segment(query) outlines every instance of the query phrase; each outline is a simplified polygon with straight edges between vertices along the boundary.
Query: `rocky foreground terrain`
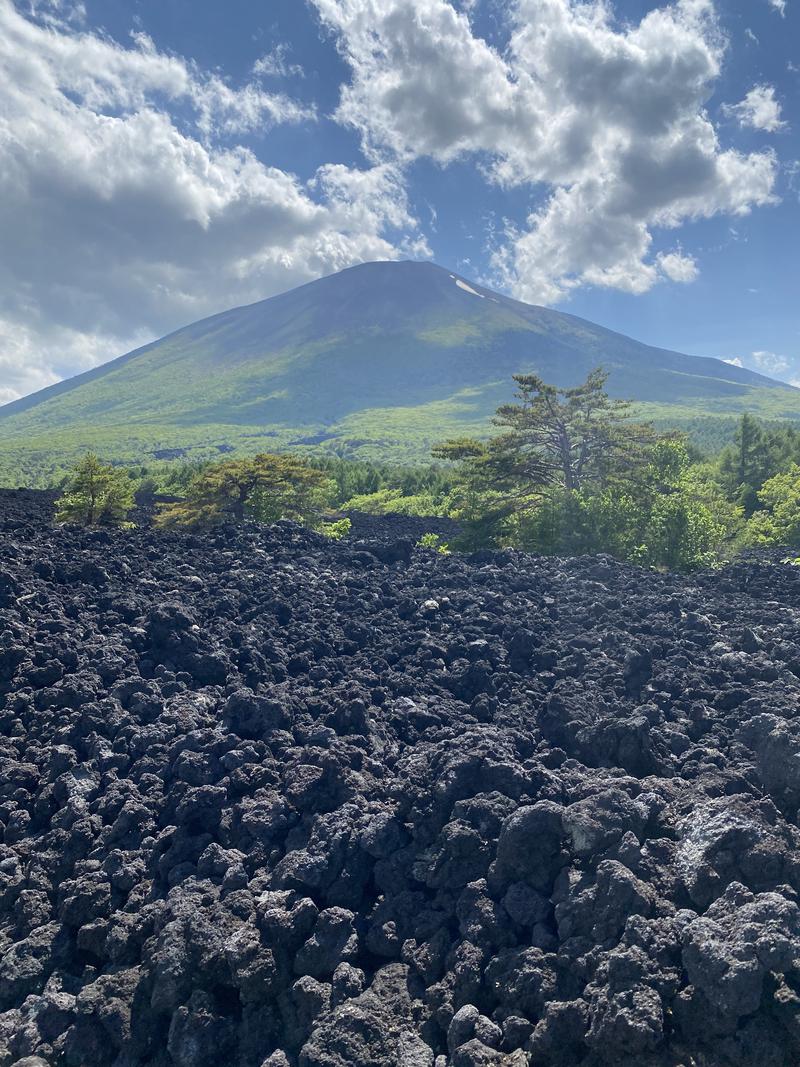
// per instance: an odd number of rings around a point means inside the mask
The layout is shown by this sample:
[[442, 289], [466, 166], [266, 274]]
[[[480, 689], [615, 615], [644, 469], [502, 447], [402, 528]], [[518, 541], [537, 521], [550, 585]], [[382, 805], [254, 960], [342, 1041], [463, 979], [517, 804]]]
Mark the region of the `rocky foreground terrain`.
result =
[[796, 824], [800, 790], [800, 568], [745, 560], [716, 573], [679, 577], [636, 570], [606, 558], [542, 559], [509, 552], [458, 558], [415, 548], [387, 523], [375, 523], [366, 540], [333, 544], [291, 525], [188, 536], [49, 528], [46, 497], [21, 492], [0, 497], [0, 1064], [138, 1067], [563, 1067], [789, 1067], [800, 1062], [800, 856]]

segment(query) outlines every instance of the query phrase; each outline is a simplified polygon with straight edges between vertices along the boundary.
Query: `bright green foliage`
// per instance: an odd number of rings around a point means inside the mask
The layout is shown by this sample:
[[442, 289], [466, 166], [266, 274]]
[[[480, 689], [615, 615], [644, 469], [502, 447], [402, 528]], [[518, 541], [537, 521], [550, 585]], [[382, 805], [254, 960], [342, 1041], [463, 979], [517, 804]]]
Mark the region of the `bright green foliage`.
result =
[[314, 457], [311, 461], [314, 465], [329, 472], [336, 482], [336, 503], [343, 511], [358, 511], [370, 514], [440, 515], [444, 513], [446, 496], [452, 489], [454, 480], [452, 472], [440, 466], [412, 468], [383, 463], [373, 463], [365, 461], [327, 460]]
[[[603, 374], [595, 372], [576, 390], [557, 390], [532, 375], [517, 376], [517, 403], [502, 405], [494, 422], [501, 432], [485, 441], [461, 436], [433, 449], [438, 464], [416, 467], [352, 457], [347, 443], [330, 446], [340, 454], [324, 456], [314, 451], [227, 458], [223, 462], [195, 459], [138, 461], [125, 468], [103, 466], [95, 456], [86, 456], [69, 476], [58, 518], [73, 521], [124, 523], [134, 488], [185, 498], [161, 510], [158, 525], [206, 526], [228, 519], [252, 518], [267, 522], [287, 515], [319, 527], [324, 510], [453, 517], [463, 529], [453, 546], [465, 550], [513, 545], [542, 553], [568, 555], [599, 552], [657, 567], [690, 569], [730, 555], [741, 545], [800, 545], [800, 432], [792, 425], [764, 422], [746, 415], [729, 428], [732, 443], [712, 459], [674, 435], [658, 435], [651, 426], [636, 426], [624, 404], [606, 397]], [[323, 525], [322, 531], [332, 537], [347, 536], [343, 520]], [[103, 506], [102, 479], [111, 478], [110, 505]], [[442, 551], [443, 545], [423, 538], [423, 546]]]
[[314, 526], [318, 524], [332, 491], [332, 486], [326, 474], [313, 468], [304, 460], [292, 455], [261, 454], [249, 459], [231, 460], [205, 467], [192, 481], [186, 498], [177, 503], [164, 506], [155, 519], [159, 527], [185, 526], [192, 527], [212, 525], [227, 520], [241, 522], [247, 517], [267, 524], [286, 517]]
[[634, 556], [640, 541], [637, 519], [639, 514], [637, 503], [626, 493], [604, 490], [596, 492], [559, 490], [549, 495], [538, 507], [516, 517], [509, 536], [509, 542], [530, 551], [544, 554], [577, 555], [601, 551], [626, 559]]
[[432, 532], [429, 532], [422, 535], [416, 544], [416, 547], [431, 550], [439, 554], [445, 555], [450, 554], [449, 546], [441, 541], [440, 535]]
[[644, 533], [641, 554], [643, 561], [672, 570], [688, 570], [713, 562], [714, 550], [721, 537], [722, 531], [716, 524], [707, 508], [683, 491], [674, 494], [657, 496], [653, 501]]
[[789, 470], [767, 480], [757, 495], [763, 510], [756, 512], [749, 521], [747, 526], [746, 539], [749, 544], [765, 546], [795, 545], [800, 544], [800, 466], [792, 465]]
[[396, 514], [419, 516], [441, 515], [443, 511], [442, 499], [434, 497], [430, 492], [406, 496], [400, 488], [384, 488], [372, 493], [353, 497], [343, 503], [342, 510], [361, 512], [377, 515]]
[[319, 532], [326, 537], [333, 540], [340, 540], [346, 537], [350, 534], [352, 526], [351, 520], [347, 517], [328, 523], [323, 523], [319, 528]]
[[391, 499], [418, 497], [438, 499], [452, 487], [453, 480], [451, 472], [438, 465], [416, 466], [410, 467], [394, 463], [378, 462], [341, 457], [331, 458], [311, 453], [309, 461], [312, 465], [327, 472], [336, 484], [335, 504], [342, 506], [355, 498], [367, 498], [385, 489], [398, 490]]
[[662, 440], [651, 450], [651, 461], [634, 492], [638, 546], [629, 556], [655, 566], [671, 569], [689, 570], [712, 562], [716, 551], [723, 543], [727, 535], [734, 533], [740, 513], [735, 509], [721, 509], [713, 491], [709, 491], [701, 479], [694, 477], [685, 444], [676, 440]]
[[737, 424], [733, 443], [722, 450], [715, 462], [716, 478], [727, 499], [741, 503], [748, 517], [765, 506], [758, 496], [763, 485], [777, 474], [785, 473], [795, 464], [800, 463], [800, 433], [794, 425], [761, 422], [745, 413]]
[[690, 570], [712, 562], [724, 538], [724, 527], [716, 521], [710, 509], [684, 485], [668, 494], [656, 491], [642, 495], [637, 499], [629, 493], [606, 490], [595, 494], [571, 492], [549, 500], [538, 509], [520, 520], [517, 535], [510, 540], [529, 550], [546, 554], [577, 555], [602, 551], [622, 559], [675, 570]]
[[447, 514], [461, 525], [462, 531], [454, 543], [460, 550], [471, 551], [486, 547], [499, 547], [508, 537], [514, 514], [513, 509], [509, 507], [507, 497], [494, 486], [489, 464], [489, 445], [467, 438], [444, 442], [433, 450], [434, 457], [458, 464], [456, 484], [447, 498]]
[[183, 461], [170, 463], [160, 473], [160, 487], [163, 492], [169, 495], [180, 495], [188, 491], [194, 480], [211, 465], [211, 461], [196, 461]]
[[126, 471], [102, 463], [94, 453], [87, 453], [81, 461], [76, 464], [57, 503], [56, 521], [75, 523], [88, 526], [102, 524], [108, 525], [124, 523], [134, 504], [134, 485]]
[[342, 505], [342, 509], [346, 511], [357, 511], [377, 515], [391, 513], [397, 503], [403, 499], [402, 490], [394, 488], [382, 488], [370, 493], [358, 494], [348, 499]]
[[694, 499], [700, 502], [708, 511], [714, 522], [722, 531], [721, 547], [724, 554], [730, 554], [731, 550], [737, 547], [744, 533], [745, 521], [744, 508], [735, 500], [730, 500], [714, 476], [713, 468], [710, 464], [694, 463], [689, 466], [682, 476], [682, 484], [686, 492]]

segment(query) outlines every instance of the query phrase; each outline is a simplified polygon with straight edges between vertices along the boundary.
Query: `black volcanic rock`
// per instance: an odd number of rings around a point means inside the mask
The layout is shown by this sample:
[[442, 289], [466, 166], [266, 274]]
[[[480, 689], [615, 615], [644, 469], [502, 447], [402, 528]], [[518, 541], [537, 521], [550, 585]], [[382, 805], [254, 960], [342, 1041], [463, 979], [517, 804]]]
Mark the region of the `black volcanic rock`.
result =
[[688, 578], [638, 570], [604, 559], [542, 559], [515, 552], [444, 556], [413, 546], [422, 530], [386, 517], [336, 544], [287, 523], [191, 536], [50, 527], [51, 495], [0, 492], [0, 1063], [93, 1067], [475, 1067], [680, 1067], [783, 1067], [800, 1059], [800, 768], [798, 570], [757, 558]]

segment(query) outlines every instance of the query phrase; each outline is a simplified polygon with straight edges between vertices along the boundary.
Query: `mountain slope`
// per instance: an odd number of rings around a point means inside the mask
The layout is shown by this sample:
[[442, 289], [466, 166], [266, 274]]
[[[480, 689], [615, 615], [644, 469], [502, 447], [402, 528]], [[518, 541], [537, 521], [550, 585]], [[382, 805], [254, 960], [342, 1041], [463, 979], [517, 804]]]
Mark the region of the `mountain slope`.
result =
[[772, 416], [800, 417], [800, 391], [740, 367], [653, 348], [570, 315], [514, 301], [428, 263], [388, 262], [359, 265], [264, 301], [218, 314], [83, 374], [0, 408], [0, 479], [15, 465], [37, 472], [90, 446], [119, 461], [139, 462], [174, 454], [193, 456], [323, 443], [397, 458], [424, 455], [431, 442], [451, 432], [481, 432], [497, 404], [510, 396], [512, 373], [533, 369], [558, 385], [575, 384], [600, 363], [610, 371], [610, 391], [652, 405], [670, 405], [676, 417], [755, 410]]

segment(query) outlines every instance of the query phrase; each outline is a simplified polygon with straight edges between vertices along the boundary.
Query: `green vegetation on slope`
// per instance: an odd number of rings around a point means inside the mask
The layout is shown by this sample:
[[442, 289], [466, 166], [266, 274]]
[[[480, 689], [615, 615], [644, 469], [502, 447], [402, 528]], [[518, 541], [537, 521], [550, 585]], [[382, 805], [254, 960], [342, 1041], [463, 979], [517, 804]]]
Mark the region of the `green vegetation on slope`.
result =
[[510, 397], [509, 381], [514, 373], [533, 372], [560, 387], [576, 386], [598, 364], [609, 370], [609, 393], [635, 399], [639, 416], [687, 429], [708, 449], [718, 448], [734, 432], [731, 420], [748, 410], [765, 419], [800, 419], [800, 391], [738, 367], [655, 349], [571, 316], [514, 301], [476, 285], [466, 290], [454, 275], [431, 264], [379, 263], [360, 266], [251, 306], [232, 310], [195, 324], [85, 374], [0, 409], [0, 485], [49, 485], [89, 449], [115, 464], [134, 465], [176, 458], [205, 460], [288, 450], [411, 463], [424, 462], [432, 446], [444, 436], [488, 436], [493, 411]]
[[[134, 483], [180, 497], [162, 508], [155, 521], [161, 527], [192, 527], [248, 518], [268, 523], [282, 517], [296, 518], [338, 539], [349, 536], [349, 523], [330, 511], [452, 517], [462, 528], [452, 546], [467, 549], [513, 546], [548, 554], [610, 553], [618, 558], [673, 569], [692, 569], [729, 556], [747, 545], [800, 545], [800, 428], [764, 425], [746, 413], [738, 422], [732, 443], [710, 461], [678, 434], [657, 432], [651, 424], [633, 421], [627, 403], [608, 397], [605, 373], [596, 369], [580, 386], [561, 390], [532, 375], [518, 375], [515, 401], [499, 407], [493, 424], [500, 431], [482, 441], [463, 436], [440, 444], [433, 452], [443, 464], [412, 468], [332, 457], [307, 459], [287, 453], [205, 463], [194, 461], [153, 469], [144, 465], [126, 472], [103, 465], [91, 454], [80, 463], [67, 482], [58, 513], [60, 520], [90, 522], [124, 520]], [[449, 550], [432, 536], [419, 541], [422, 547]]]
[[[86, 451], [93, 451], [119, 465], [134, 467], [145, 463], [153, 467], [176, 460], [211, 461], [225, 455], [252, 456], [264, 451], [290, 450], [317, 456], [342, 456], [352, 459], [413, 465], [426, 462], [434, 445], [444, 437], [464, 435], [487, 437], [491, 431], [491, 420], [473, 400], [474, 392], [466, 390], [448, 400], [407, 408], [383, 408], [357, 413], [332, 426], [308, 424], [294, 426], [234, 425], [209, 423], [187, 428], [133, 421], [120, 428], [86, 425], [73, 429], [43, 431], [34, 436], [10, 434], [0, 420], [0, 486], [44, 487], [57, 484], [66, 472]], [[637, 404], [631, 409], [634, 417], [651, 421], [658, 430], [681, 430], [704, 452], [712, 455], [734, 439], [739, 413], [750, 412], [769, 425], [779, 426], [782, 419], [800, 420], [800, 403], [796, 415], [782, 402], [777, 404], [769, 389], [751, 390], [725, 413], [707, 414], [704, 406]], [[508, 387], [493, 384], [480, 393], [482, 403], [491, 395], [495, 408], [509, 393]]]

